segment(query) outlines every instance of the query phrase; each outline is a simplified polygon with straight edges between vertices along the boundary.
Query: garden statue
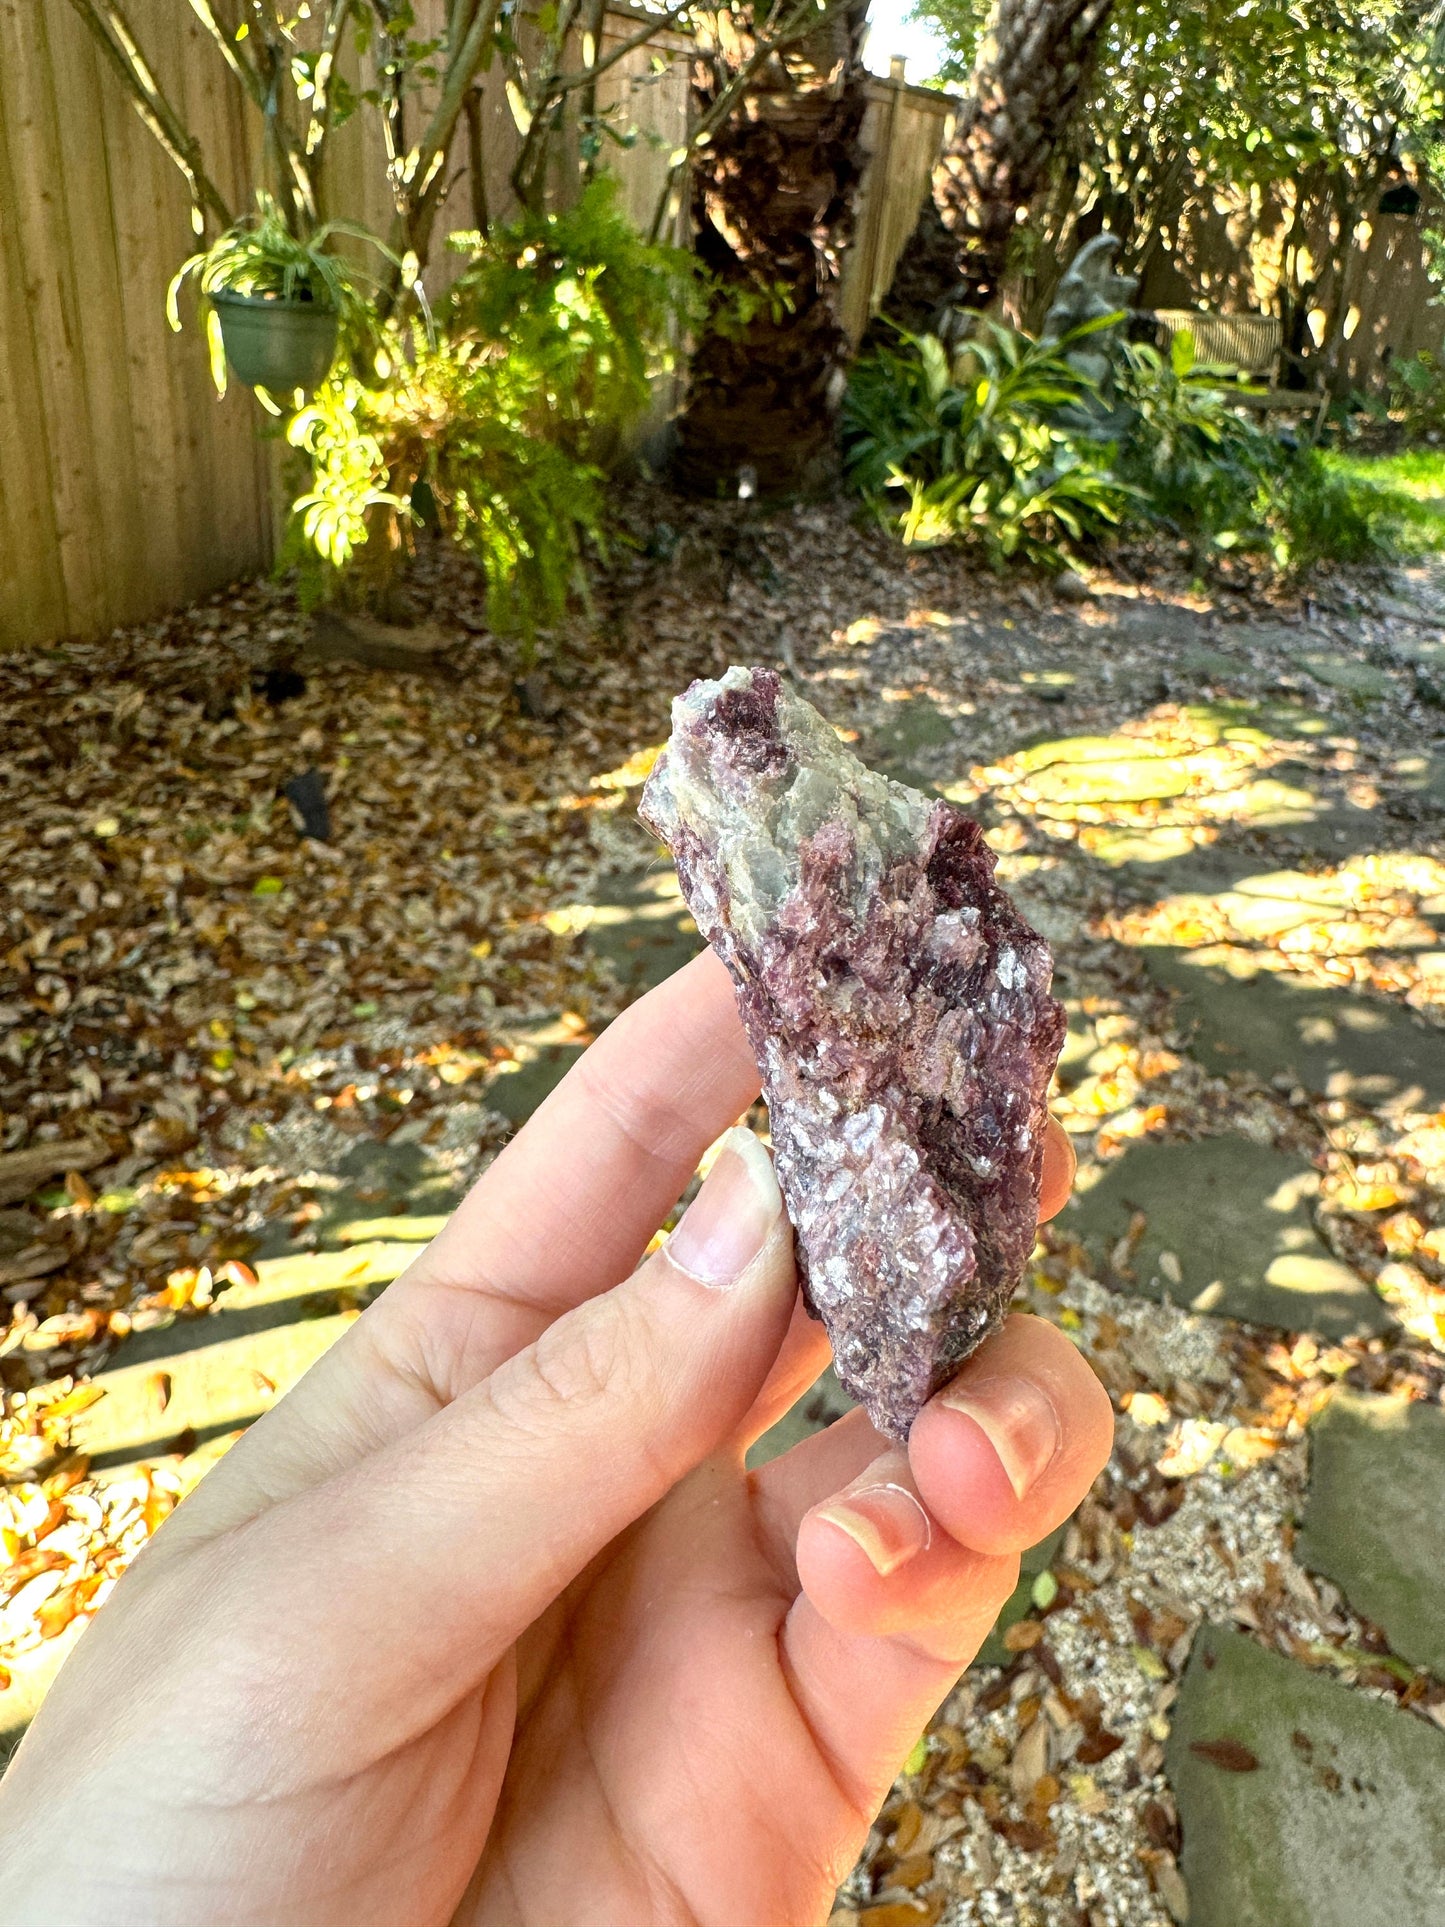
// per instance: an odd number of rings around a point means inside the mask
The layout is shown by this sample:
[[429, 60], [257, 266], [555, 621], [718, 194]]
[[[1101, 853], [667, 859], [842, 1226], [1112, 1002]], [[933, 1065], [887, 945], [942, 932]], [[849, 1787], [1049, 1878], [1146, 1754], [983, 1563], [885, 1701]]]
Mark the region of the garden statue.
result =
[[1079, 407], [1060, 410], [1058, 419], [1065, 425], [1115, 440], [1131, 426], [1134, 413], [1118, 400], [1115, 384], [1130, 304], [1139, 284], [1136, 277], [1115, 273], [1112, 263], [1120, 244], [1119, 237], [1105, 231], [1085, 244], [1077, 253], [1060, 282], [1042, 327], [1041, 340], [1057, 342], [1080, 326], [1114, 313], [1121, 316], [1115, 324], [1099, 329], [1065, 355], [1069, 364], [1096, 386], [1098, 392]]

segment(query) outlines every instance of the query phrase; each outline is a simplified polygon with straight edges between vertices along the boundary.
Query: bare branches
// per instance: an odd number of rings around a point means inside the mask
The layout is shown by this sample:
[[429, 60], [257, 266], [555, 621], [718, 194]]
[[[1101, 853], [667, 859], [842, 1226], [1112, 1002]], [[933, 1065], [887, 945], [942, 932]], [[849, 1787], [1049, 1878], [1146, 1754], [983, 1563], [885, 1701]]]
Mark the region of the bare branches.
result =
[[355, 9], [356, 0], [330, 0], [324, 16], [321, 39], [312, 72], [311, 110], [304, 141], [304, 152], [314, 166], [318, 164], [323, 143], [330, 129], [332, 113], [332, 82], [338, 43]]
[[217, 16], [209, 0], [190, 0], [191, 7], [234, 76], [258, 106], [263, 103], [263, 91], [259, 75], [251, 61], [242, 51], [242, 43], [237, 41], [234, 31], [228, 32]]
[[113, 0], [70, 0], [120, 79], [138, 115], [186, 179], [199, 225], [208, 211], [224, 228], [232, 225], [233, 217], [228, 204], [204, 167], [199, 142], [189, 131], [156, 80], [119, 5]]
[[696, 5], [696, 0], [681, 0], [678, 4], [651, 20], [630, 37], [611, 50], [605, 57], [571, 75], [556, 77], [552, 84], [552, 92], [559, 97], [583, 87], [594, 85], [600, 76], [619, 61], [656, 38], [659, 33], [671, 26]]
[[558, 78], [557, 65], [579, 11], [580, 0], [561, 0], [555, 24], [544, 45], [542, 78], [530, 89], [526, 104], [528, 121], [521, 149], [510, 176], [513, 190], [523, 207], [535, 207], [540, 197], [549, 143], [556, 128], [562, 96], [556, 90]]
[[501, 0], [459, 0], [456, 11], [461, 38], [450, 47], [440, 96], [426, 129], [404, 159], [398, 197], [397, 252], [410, 251], [424, 259], [441, 192], [445, 159], [462, 110], [493, 36]]

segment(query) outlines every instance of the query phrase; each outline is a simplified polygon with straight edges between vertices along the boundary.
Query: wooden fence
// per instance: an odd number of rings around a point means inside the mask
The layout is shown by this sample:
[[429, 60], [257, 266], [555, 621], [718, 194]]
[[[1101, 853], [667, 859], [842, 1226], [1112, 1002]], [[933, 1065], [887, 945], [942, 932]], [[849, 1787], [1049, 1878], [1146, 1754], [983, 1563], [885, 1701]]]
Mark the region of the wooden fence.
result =
[[[1409, 358], [1422, 349], [1438, 354], [1445, 339], [1445, 313], [1427, 269], [1427, 231], [1439, 227], [1445, 210], [1429, 186], [1413, 213], [1363, 212], [1352, 226], [1341, 255], [1342, 273], [1329, 265], [1333, 251], [1329, 217], [1322, 207], [1311, 210], [1295, 243], [1320, 270], [1312, 301], [1311, 336], [1318, 349], [1332, 319], [1338, 324], [1337, 338], [1323, 340], [1322, 371], [1340, 393], [1353, 389], [1380, 392], [1392, 357]], [[1285, 267], [1285, 245], [1292, 228], [1292, 208], [1286, 196], [1238, 190], [1207, 191], [1203, 183], [1190, 182], [1164, 220], [1139, 291], [1140, 304], [1151, 308], [1206, 307], [1232, 314], [1277, 313]]]
[[[273, 458], [246, 390], [216, 399], [196, 330], [172, 336], [161, 312], [164, 285], [192, 245], [188, 204], [179, 176], [139, 121], [67, 0], [0, 0], [0, 582], [0, 647], [95, 633], [172, 608], [269, 563], [274, 537]], [[862, 137], [868, 157], [841, 288], [844, 323], [856, 342], [882, 300], [922, 203], [956, 102], [896, 78], [871, 81]], [[1439, 346], [1445, 321], [1424, 271], [1421, 230], [1432, 211], [1373, 219], [1349, 256], [1346, 361], [1352, 379], [1378, 378], [1383, 355]], [[175, 0], [131, 0], [130, 15], [164, 82], [198, 136], [232, 205], [246, 206], [254, 173], [249, 120], [190, 9]], [[1149, 305], [1257, 308], [1267, 305], [1267, 225], [1221, 203], [1157, 256], [1142, 292]], [[604, 75], [601, 102], [620, 101], [639, 138], [613, 158], [626, 205], [639, 221], [649, 219], [690, 111], [686, 41], [669, 34], [660, 66], [644, 46]], [[390, 223], [377, 131], [359, 118], [337, 136], [332, 189], [376, 229]], [[504, 179], [518, 138], [496, 74], [488, 78], [480, 123], [489, 179]], [[442, 231], [476, 225], [463, 170], [459, 170], [443, 214]], [[607, 19], [604, 46], [636, 26], [622, 3]], [[440, 18], [446, 0], [417, 0], [418, 32]], [[439, 241], [430, 275], [440, 284], [449, 258]]]
[[[193, 244], [182, 182], [99, 61], [80, 19], [64, 0], [0, 0], [0, 601], [0, 644], [95, 632], [178, 604], [264, 562], [271, 541], [266, 452], [256, 435], [255, 403], [245, 390], [217, 401], [197, 338], [171, 336], [161, 306], [165, 285]], [[242, 205], [249, 171], [244, 127], [194, 15], [163, 0], [142, 0], [132, 10], [160, 72], [212, 157], [223, 189]]]
[[856, 202], [854, 238], [844, 263], [840, 293], [844, 326], [855, 345], [888, 292], [900, 254], [916, 224], [937, 156], [951, 129], [957, 103], [951, 96], [908, 84], [896, 73], [894, 79], [870, 79], [861, 139], [868, 160]]
[[[250, 392], [235, 387], [222, 402], [211, 386], [203, 343], [194, 327], [172, 335], [162, 312], [165, 285], [194, 245], [184, 184], [132, 108], [67, 0], [0, 0], [0, 648], [98, 632], [181, 605], [269, 562], [274, 541], [272, 444], [259, 437], [260, 414]], [[131, 0], [128, 15], [163, 84], [196, 134], [232, 207], [244, 208], [251, 199], [250, 119], [191, 10], [177, 0]], [[599, 105], [621, 101], [640, 138], [619, 156], [624, 203], [639, 220], [650, 217], [688, 116], [687, 42], [668, 34], [660, 70], [649, 45], [618, 61], [601, 79]], [[347, 174], [362, 185], [361, 219], [384, 231], [391, 213], [376, 131], [357, 119], [338, 136], [332, 176], [336, 199], [344, 199]], [[498, 71], [489, 77], [480, 125], [492, 177], [504, 179], [518, 140]], [[443, 209], [442, 233], [476, 224], [464, 178]], [[637, 22], [622, 8], [606, 22], [603, 47], [631, 34]], [[418, 33], [442, 19], [446, 0], [418, 0]], [[433, 256], [442, 281], [449, 261], [440, 237]]]

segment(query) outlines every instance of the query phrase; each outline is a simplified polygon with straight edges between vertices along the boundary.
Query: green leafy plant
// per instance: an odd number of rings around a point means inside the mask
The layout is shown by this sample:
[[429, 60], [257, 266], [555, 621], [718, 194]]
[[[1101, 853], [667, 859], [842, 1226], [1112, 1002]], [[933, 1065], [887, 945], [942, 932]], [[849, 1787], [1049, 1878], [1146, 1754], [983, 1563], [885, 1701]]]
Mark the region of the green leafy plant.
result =
[[1193, 339], [1186, 330], [1175, 336], [1166, 355], [1143, 343], [1129, 346], [1122, 389], [1138, 420], [1119, 454], [1119, 472], [1134, 488], [1143, 519], [1192, 540], [1198, 558], [1234, 551], [1262, 556], [1281, 574], [1298, 574], [1327, 558], [1347, 562], [1379, 560], [1391, 547], [1390, 529], [1375, 497], [1351, 487], [1311, 449], [1292, 446], [1240, 409], [1238, 391], [1222, 370], [1195, 361]]
[[973, 541], [994, 561], [1021, 554], [1046, 567], [1062, 567], [1061, 537], [1083, 541], [1117, 525], [1129, 500], [1129, 486], [1109, 471], [1110, 448], [1059, 424], [1062, 412], [1081, 410], [1096, 391], [1065, 357], [1075, 337], [1043, 344], [996, 324], [991, 324], [953, 353], [935, 336], [902, 335], [900, 347], [879, 349], [860, 360], [851, 380], [844, 412], [846, 461], [851, 482], [908, 545], [930, 546], [952, 541]]
[[1398, 359], [1391, 365], [1389, 391], [1390, 414], [1410, 440], [1437, 439], [1445, 434], [1445, 369], [1436, 355], [1425, 349], [1412, 357]]
[[615, 184], [600, 176], [569, 211], [524, 217], [481, 240], [431, 329], [386, 323], [365, 368], [338, 368], [288, 426], [288, 440], [310, 461], [310, 486], [295, 498], [293, 552], [303, 562], [307, 597], [382, 598], [415, 533], [414, 496], [424, 483], [443, 529], [474, 556], [486, 575], [493, 626], [529, 635], [585, 590], [587, 556], [606, 550], [605, 470], [651, 402], [651, 380], [670, 366], [681, 330], [701, 297], [690, 256], [645, 242], [617, 210]]
[[692, 253], [643, 239], [619, 206], [616, 177], [600, 173], [568, 210], [528, 214], [489, 235], [460, 234], [450, 242], [471, 257], [448, 297], [444, 324], [455, 338], [506, 344], [508, 355], [526, 367], [528, 425], [533, 432], [582, 461], [610, 461], [652, 404], [655, 381], [675, 368], [680, 342], [704, 311], [707, 287]]
[[380, 239], [361, 226], [345, 221], [326, 222], [303, 240], [293, 233], [274, 197], [261, 190], [255, 213], [226, 230], [207, 248], [187, 258], [166, 290], [166, 313], [173, 331], [181, 330], [180, 295], [187, 280], [194, 279], [210, 350], [212, 373], [218, 392], [226, 393], [226, 362], [213, 298], [223, 292], [289, 303], [304, 302], [335, 311], [346, 348], [360, 350], [372, 334], [373, 316], [370, 294], [379, 284], [360, 267], [330, 251], [335, 238], [349, 238], [369, 245], [396, 268], [427, 308], [414, 263], [398, 260]]
[[1166, 355], [1147, 344], [1128, 344], [1122, 385], [1124, 398], [1137, 415], [1137, 425], [1119, 454], [1121, 469], [1138, 488], [1150, 518], [1200, 536], [1220, 547], [1235, 547], [1252, 528], [1252, 504], [1261, 475], [1282, 467], [1288, 457], [1282, 445], [1243, 413], [1224, 387], [1224, 372], [1196, 361], [1192, 334], [1186, 330], [1174, 336]]
[[1385, 496], [1352, 481], [1313, 450], [1292, 447], [1241, 409], [1238, 390], [1219, 369], [1197, 363], [1188, 332], [1175, 336], [1167, 356], [1144, 344], [1126, 347], [1114, 400], [1133, 420], [1118, 446], [1068, 424], [1086, 422], [1096, 390], [1065, 358], [1079, 335], [1044, 344], [993, 324], [952, 354], [937, 337], [903, 337], [901, 345], [866, 356], [855, 369], [845, 412], [849, 473], [856, 487], [907, 544], [971, 541], [995, 562], [1019, 554], [1047, 567], [1060, 564], [1062, 540], [1093, 541], [1126, 527], [1161, 529], [1190, 540], [1201, 564], [1231, 552], [1255, 555], [1280, 574], [1298, 575], [1326, 559], [1368, 563], [1390, 553], [1395, 535]]

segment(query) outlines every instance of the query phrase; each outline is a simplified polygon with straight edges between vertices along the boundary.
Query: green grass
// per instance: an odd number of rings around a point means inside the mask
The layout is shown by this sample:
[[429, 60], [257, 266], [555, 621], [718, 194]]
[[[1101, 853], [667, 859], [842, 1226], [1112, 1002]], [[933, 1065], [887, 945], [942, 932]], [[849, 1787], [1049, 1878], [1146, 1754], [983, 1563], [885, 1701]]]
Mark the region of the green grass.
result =
[[1370, 497], [1382, 519], [1395, 523], [1398, 547], [1405, 553], [1445, 550], [1445, 449], [1414, 449], [1387, 457], [1363, 457], [1326, 451], [1323, 458], [1330, 470]]

